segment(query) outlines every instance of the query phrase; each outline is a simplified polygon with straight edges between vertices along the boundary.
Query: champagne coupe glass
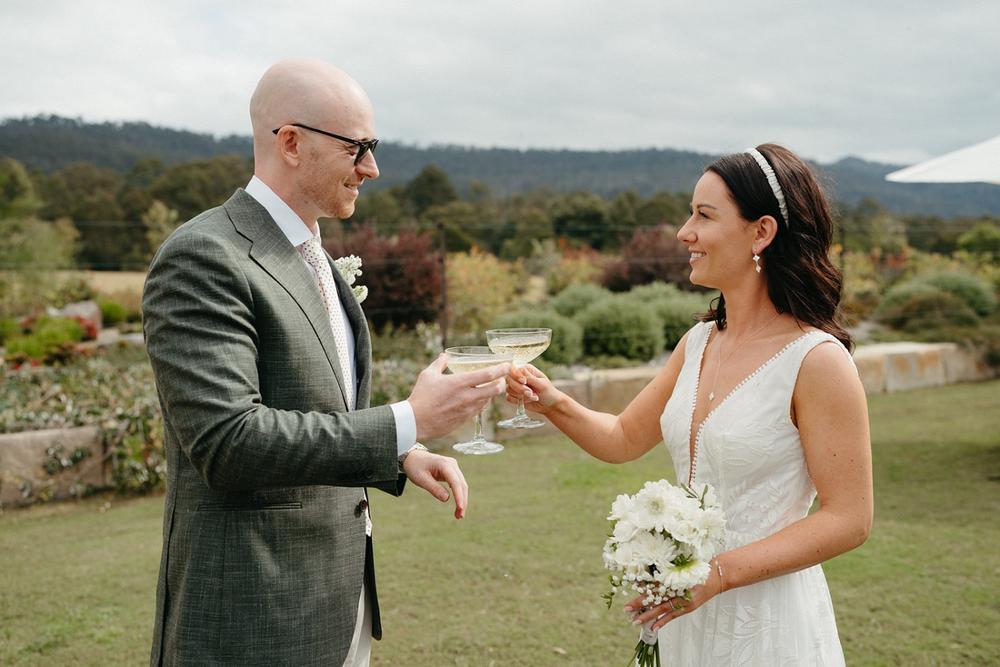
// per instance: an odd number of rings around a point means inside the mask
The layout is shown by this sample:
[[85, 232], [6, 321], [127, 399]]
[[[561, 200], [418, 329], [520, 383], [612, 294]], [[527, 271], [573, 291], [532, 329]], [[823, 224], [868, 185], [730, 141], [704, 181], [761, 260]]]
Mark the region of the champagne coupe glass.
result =
[[[444, 351], [449, 355], [447, 368], [451, 373], [458, 374], [472, 372], [500, 364], [513, 362], [513, 355], [498, 353], [485, 346], [461, 346], [448, 348]], [[498, 453], [504, 449], [503, 445], [486, 440], [482, 433], [482, 414], [480, 410], [475, 419], [475, 433], [472, 440], [453, 444], [454, 449], [465, 454], [482, 455]]]
[[[486, 334], [488, 345], [494, 352], [512, 355], [514, 365], [520, 369], [543, 353], [550, 344], [552, 331], [548, 328], [508, 328], [487, 330]], [[510, 419], [498, 422], [498, 426], [504, 428], [527, 429], [542, 427], [546, 423], [532, 419], [526, 414], [523, 399], [518, 401], [518, 407], [515, 416]]]

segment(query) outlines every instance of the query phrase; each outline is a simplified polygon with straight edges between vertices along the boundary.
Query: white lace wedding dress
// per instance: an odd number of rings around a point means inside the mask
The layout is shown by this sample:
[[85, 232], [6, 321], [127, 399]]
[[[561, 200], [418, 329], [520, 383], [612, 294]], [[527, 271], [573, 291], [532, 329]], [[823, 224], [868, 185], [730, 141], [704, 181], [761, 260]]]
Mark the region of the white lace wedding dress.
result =
[[[806, 516], [817, 493], [809, 476], [797, 429], [790, 420], [791, 397], [802, 360], [811, 349], [827, 340], [840, 344], [831, 334], [813, 330], [794, 340], [739, 384], [711, 410], [700, 426], [692, 424], [702, 358], [714, 323], [699, 323], [688, 334], [683, 368], [661, 418], [661, 429], [679, 481], [694, 480], [714, 485], [727, 518], [727, 540], [724, 550], [734, 549], [768, 536]], [[676, 618], [659, 631], [659, 643], [663, 666], [779, 666], [844, 665], [829, 589], [820, 565], [722, 593], [688, 615]], [[693, 464], [690, 453], [691, 428], [696, 428]]]

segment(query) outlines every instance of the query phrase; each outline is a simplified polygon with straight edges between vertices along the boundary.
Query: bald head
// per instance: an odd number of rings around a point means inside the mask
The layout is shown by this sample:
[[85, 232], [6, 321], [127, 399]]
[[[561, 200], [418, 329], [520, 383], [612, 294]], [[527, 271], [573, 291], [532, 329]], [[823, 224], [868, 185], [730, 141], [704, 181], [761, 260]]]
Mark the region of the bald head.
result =
[[327, 62], [311, 59], [288, 59], [276, 63], [267, 70], [258, 83], [250, 102], [250, 113], [254, 139], [255, 159], [265, 157], [267, 147], [273, 147], [272, 130], [286, 124], [297, 122], [338, 132], [337, 127], [354, 123], [359, 114], [372, 116], [372, 105], [360, 84], [344, 71]]
[[378, 178], [379, 173], [372, 149], [362, 152], [358, 144], [374, 138], [374, 116], [371, 103], [361, 86], [345, 72], [326, 62], [308, 59], [296, 59], [277, 62], [264, 73], [251, 97], [250, 110], [254, 141], [254, 174], [296, 212], [307, 225], [315, 226], [315, 220], [320, 217], [350, 218], [361, 186], [365, 180]]

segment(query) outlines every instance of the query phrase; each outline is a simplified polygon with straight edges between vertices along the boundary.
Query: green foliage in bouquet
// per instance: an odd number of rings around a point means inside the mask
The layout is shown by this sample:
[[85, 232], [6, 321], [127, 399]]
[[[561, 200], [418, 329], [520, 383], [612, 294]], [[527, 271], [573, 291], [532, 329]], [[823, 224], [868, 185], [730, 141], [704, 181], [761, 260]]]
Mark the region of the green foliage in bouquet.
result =
[[552, 332], [551, 344], [540, 358], [548, 363], [569, 365], [579, 360], [583, 352], [583, 330], [578, 323], [551, 310], [529, 310], [525, 309], [503, 314], [495, 318], [491, 328], [550, 328]]
[[575, 318], [584, 330], [584, 351], [587, 356], [621, 356], [629, 359], [650, 360], [662, 350], [664, 345], [663, 327], [653, 308], [626, 297], [620, 297], [603, 300], [588, 307]]
[[571, 284], [550, 300], [550, 305], [557, 313], [566, 317], [574, 317], [589, 306], [611, 297], [612, 293], [604, 287], [591, 283]]

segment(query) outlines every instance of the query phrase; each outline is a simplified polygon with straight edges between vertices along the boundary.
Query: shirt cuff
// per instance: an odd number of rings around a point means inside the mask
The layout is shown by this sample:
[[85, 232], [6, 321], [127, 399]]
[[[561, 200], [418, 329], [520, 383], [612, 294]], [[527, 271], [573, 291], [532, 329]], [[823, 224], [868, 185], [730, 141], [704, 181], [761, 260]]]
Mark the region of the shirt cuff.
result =
[[404, 400], [390, 405], [395, 419], [397, 442], [397, 457], [408, 451], [416, 444], [416, 428], [415, 417], [411, 406], [408, 401]]

